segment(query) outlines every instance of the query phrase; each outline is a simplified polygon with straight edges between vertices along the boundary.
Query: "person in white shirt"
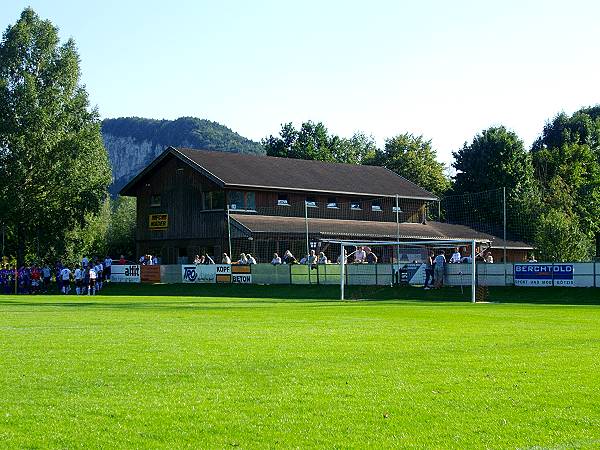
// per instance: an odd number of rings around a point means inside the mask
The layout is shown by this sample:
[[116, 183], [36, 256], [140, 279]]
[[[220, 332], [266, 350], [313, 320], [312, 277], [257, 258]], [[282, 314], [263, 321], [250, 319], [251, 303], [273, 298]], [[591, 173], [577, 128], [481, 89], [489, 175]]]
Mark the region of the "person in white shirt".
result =
[[231, 260], [227, 253], [223, 253], [222, 262], [222, 264], [231, 264]]
[[255, 258], [250, 254], [248, 254], [247, 257], [247, 263], [251, 265], [253, 264], [257, 264], [257, 262]]
[[87, 294], [89, 296], [91, 291], [91, 295], [95, 295], [96, 289], [96, 283], [97, 275], [96, 271], [92, 266], [89, 270], [89, 284]]
[[446, 261], [445, 255], [443, 250], [440, 250], [434, 260], [434, 288], [440, 288], [443, 284], [444, 273]]
[[532, 263], [537, 263], [537, 261], [534, 254], [531, 254], [529, 257], [527, 262]]
[[62, 285], [62, 290], [63, 294], [69, 294], [70, 290], [70, 281], [71, 271], [69, 268], [65, 267], [61, 270], [60, 277], [61, 275]]
[[104, 279], [108, 282], [110, 282], [111, 270], [112, 264], [112, 260], [113, 259], [108, 256], [107, 255], [104, 261]]
[[460, 263], [461, 261], [461, 254], [459, 250], [459, 248], [455, 248], [455, 250], [450, 259], [449, 263], [453, 264], [456, 263]]
[[282, 260], [281, 259], [277, 253], [274, 253], [273, 258], [271, 262], [272, 265], [278, 265], [282, 264]]
[[79, 266], [74, 270], [75, 287], [76, 293], [77, 295], [81, 295], [82, 285], [83, 272]]
[[[347, 264], [347, 252], [344, 248], [343, 259], [343, 263], [346, 264]], [[342, 255], [340, 254], [337, 259], [337, 263], [340, 264], [342, 263]]]
[[319, 255], [317, 263], [320, 264], [328, 264], [328, 260], [326, 256], [323, 252], [320, 252]]
[[310, 250], [310, 253], [308, 257], [307, 263], [311, 265], [313, 265], [317, 264], [317, 260], [318, 260], [315, 250]]
[[494, 262], [493, 256], [492, 256], [491, 252], [487, 252], [484, 260], [486, 264], [487, 263], [493, 264]]
[[364, 247], [358, 247], [354, 254], [354, 262], [357, 263], [361, 263], [365, 262], [366, 254], [366, 253], [363, 248]]
[[248, 260], [245, 253], [241, 253], [240, 255], [240, 259], [238, 260], [238, 264], [248, 264]]

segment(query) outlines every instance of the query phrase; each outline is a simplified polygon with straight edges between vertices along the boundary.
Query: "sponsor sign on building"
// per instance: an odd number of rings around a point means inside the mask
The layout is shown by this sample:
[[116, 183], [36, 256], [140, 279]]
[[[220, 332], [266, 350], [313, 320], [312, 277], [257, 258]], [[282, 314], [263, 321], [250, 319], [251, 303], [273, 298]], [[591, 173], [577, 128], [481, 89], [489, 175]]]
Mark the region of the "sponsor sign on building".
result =
[[515, 286], [574, 286], [574, 269], [573, 264], [547, 264], [538, 263], [534, 264], [514, 264], [514, 282]]
[[164, 230], [168, 228], [168, 214], [149, 214], [149, 230]]
[[[230, 282], [231, 266], [220, 264], [212, 264], [208, 265], [201, 264], [197, 265], [182, 265], [182, 279], [183, 283], [205, 283], [226, 282]], [[227, 277], [226, 281], [221, 277]]]
[[251, 265], [232, 265], [231, 268], [231, 282], [239, 284], [252, 284]]
[[140, 265], [119, 265], [113, 264], [111, 267], [111, 282], [122, 283], [140, 283]]
[[216, 265], [216, 282], [219, 283], [231, 283], [231, 265], [222, 264], [220, 265]]
[[141, 265], [141, 282], [143, 283], [147, 282], [152, 283], [158, 283], [161, 281], [160, 270], [160, 265]]

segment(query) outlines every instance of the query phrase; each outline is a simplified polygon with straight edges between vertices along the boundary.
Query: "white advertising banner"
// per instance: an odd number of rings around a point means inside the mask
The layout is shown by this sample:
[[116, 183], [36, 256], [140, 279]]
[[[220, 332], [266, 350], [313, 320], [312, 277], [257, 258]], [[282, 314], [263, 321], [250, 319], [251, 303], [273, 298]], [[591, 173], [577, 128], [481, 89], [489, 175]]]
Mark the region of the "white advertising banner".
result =
[[111, 282], [122, 283], [141, 283], [140, 274], [140, 265], [119, 265], [113, 264], [111, 267]]
[[232, 274], [231, 279], [232, 277], [232, 283], [243, 284], [251, 284], [252, 282], [252, 276], [250, 273], [244, 274], [239, 273], [241, 274]]
[[182, 279], [183, 283], [217, 283], [217, 275], [229, 275], [231, 272], [230, 265], [216, 264], [207, 265], [202, 264], [198, 265], [182, 265]]

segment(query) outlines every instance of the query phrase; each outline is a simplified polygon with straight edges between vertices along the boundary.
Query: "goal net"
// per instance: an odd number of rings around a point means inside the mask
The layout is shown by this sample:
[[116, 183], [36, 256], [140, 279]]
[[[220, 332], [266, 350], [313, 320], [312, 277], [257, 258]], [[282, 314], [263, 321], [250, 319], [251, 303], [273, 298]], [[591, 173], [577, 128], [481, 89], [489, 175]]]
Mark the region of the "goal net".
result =
[[[332, 275], [330, 281], [340, 283], [340, 299], [349, 298], [348, 291], [358, 291], [354, 286], [395, 286], [408, 289], [437, 290], [438, 293], [429, 295], [421, 293], [406, 296], [411, 298], [454, 299], [477, 301], [480, 294], [477, 286], [476, 263], [481, 253], [481, 248], [485, 248], [487, 241], [460, 240], [371, 241], [327, 240], [327, 245], [339, 248], [338, 270], [328, 270]], [[326, 272], [323, 280], [327, 280]]]

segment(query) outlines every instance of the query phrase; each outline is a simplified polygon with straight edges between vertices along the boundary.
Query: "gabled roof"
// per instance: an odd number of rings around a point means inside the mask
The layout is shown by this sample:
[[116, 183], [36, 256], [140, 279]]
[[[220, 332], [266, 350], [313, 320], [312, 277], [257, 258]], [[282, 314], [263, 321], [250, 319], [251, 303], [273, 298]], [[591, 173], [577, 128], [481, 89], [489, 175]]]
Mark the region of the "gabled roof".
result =
[[380, 196], [410, 198], [426, 200], [437, 200], [436, 196], [384, 167], [334, 163], [264, 156], [227, 152], [210, 151], [169, 147], [120, 191], [121, 195], [129, 195], [132, 187], [167, 156], [172, 155], [184, 161], [223, 188], [245, 188], [339, 194], [367, 196]]
[[[441, 240], [454, 239], [490, 241], [492, 248], [502, 248], [505, 244], [501, 238], [487, 233], [483, 233], [466, 226], [432, 221], [425, 223], [400, 223], [398, 228], [396, 222], [390, 222], [311, 218], [309, 222], [309, 234], [318, 234], [325, 238], [331, 238], [335, 236], [391, 240], [395, 240], [399, 231], [399, 239], [422, 239]], [[306, 233], [306, 223], [304, 217], [293, 217], [271, 216], [248, 214], [230, 214], [230, 218], [234, 221], [234, 226], [246, 233], [282, 233], [289, 234], [294, 233], [302, 235]], [[506, 241], [506, 247], [511, 249], [533, 250], [531, 246], [523, 242], [513, 241]]]

